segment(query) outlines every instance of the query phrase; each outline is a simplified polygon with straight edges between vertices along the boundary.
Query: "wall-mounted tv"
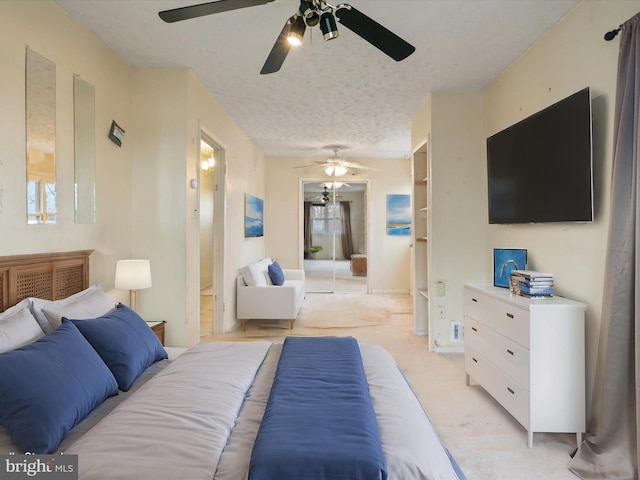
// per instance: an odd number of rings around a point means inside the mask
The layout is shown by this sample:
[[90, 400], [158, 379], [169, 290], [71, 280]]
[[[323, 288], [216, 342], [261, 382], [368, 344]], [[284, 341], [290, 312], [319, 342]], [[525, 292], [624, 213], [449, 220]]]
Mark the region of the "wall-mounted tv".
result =
[[586, 88], [487, 138], [488, 200], [489, 224], [510, 224], [556, 222], [588, 222], [593, 221], [592, 131], [590, 89]]

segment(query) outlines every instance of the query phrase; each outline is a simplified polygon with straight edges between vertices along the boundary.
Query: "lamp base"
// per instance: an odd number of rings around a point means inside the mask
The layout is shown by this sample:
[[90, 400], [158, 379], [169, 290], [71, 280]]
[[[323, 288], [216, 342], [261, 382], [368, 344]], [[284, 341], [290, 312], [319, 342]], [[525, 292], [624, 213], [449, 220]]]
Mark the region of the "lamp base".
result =
[[130, 307], [133, 311], [137, 311], [137, 290], [130, 290]]

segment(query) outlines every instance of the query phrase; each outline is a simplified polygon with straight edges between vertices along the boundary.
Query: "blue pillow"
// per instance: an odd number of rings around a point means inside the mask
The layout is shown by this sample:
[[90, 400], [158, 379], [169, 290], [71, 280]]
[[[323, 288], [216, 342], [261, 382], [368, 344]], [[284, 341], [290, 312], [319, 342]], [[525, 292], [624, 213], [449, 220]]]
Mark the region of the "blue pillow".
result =
[[168, 358], [167, 353], [154, 332], [138, 314], [123, 304], [118, 304], [117, 308], [107, 315], [93, 319], [72, 321], [97, 352], [116, 378], [119, 388], [124, 391], [128, 391], [132, 384], [145, 369], [157, 361]]
[[273, 284], [280, 286], [284, 284], [284, 274], [282, 269], [280, 265], [275, 261], [268, 266], [268, 270], [269, 276]]
[[58, 329], [37, 341], [18, 349], [0, 354], [0, 422], [6, 427], [16, 444], [25, 452], [44, 454], [53, 452], [69, 431], [107, 398], [117, 393], [117, 384], [112, 374], [96, 352], [71, 322], [65, 320]]

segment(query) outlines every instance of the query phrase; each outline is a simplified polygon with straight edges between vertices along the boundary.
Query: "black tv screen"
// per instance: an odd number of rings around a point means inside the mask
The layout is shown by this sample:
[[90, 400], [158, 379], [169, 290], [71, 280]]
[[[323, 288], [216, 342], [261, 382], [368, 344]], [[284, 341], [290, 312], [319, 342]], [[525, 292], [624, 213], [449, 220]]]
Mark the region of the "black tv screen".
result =
[[586, 88], [492, 136], [487, 139], [488, 203], [490, 224], [509, 224], [555, 222], [587, 222], [593, 220], [592, 135], [590, 89]]

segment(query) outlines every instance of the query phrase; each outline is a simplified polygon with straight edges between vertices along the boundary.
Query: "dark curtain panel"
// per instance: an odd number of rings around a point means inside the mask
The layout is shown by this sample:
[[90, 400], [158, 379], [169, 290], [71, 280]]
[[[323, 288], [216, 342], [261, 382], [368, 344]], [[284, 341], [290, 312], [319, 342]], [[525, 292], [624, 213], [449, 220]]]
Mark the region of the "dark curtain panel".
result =
[[640, 400], [640, 384], [637, 380], [640, 374], [640, 265], [638, 237], [640, 196], [638, 190], [640, 155], [640, 52], [640, 13], [622, 25], [620, 32], [620, 47], [614, 123], [614, 150], [610, 221], [607, 248], [600, 338], [591, 416], [588, 422], [588, 434], [568, 468], [582, 479], [639, 479], [638, 438], [638, 408]]
[[309, 252], [312, 245], [312, 218], [311, 211], [313, 202], [308, 202], [304, 201], [304, 211], [303, 213], [304, 217], [303, 222], [304, 220], [304, 252]]
[[353, 247], [350, 212], [350, 202], [346, 201], [340, 202], [341, 214], [342, 227], [341, 244], [344, 257], [348, 260], [354, 252]]

